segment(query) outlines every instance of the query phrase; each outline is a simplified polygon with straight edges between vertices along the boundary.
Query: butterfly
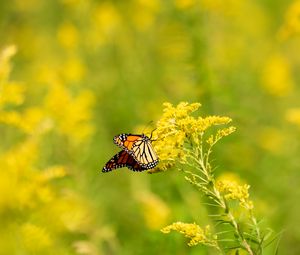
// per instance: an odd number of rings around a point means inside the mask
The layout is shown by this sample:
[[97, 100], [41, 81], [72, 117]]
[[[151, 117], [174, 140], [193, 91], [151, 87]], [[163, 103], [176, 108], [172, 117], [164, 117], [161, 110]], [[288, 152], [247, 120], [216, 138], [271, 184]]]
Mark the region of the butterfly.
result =
[[151, 143], [152, 134], [150, 138], [143, 134], [139, 135], [129, 134], [121, 134], [116, 136], [115, 136], [113, 140], [115, 144], [121, 148], [122, 150], [111, 158], [106, 164], [101, 172], [107, 172], [117, 168], [123, 167], [127, 167], [131, 170], [136, 171], [142, 171], [153, 168], [157, 165], [159, 161]]

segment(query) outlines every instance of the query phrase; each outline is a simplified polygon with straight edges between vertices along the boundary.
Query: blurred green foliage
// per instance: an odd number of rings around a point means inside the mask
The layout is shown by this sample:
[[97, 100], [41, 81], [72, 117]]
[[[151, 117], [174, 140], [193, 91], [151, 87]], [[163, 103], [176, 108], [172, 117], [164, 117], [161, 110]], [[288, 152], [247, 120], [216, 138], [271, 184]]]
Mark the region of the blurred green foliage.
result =
[[125, 169], [104, 175], [100, 171], [105, 162], [118, 150], [111, 140], [114, 135], [125, 132], [141, 132], [150, 120], [156, 121], [161, 114], [163, 101], [175, 103], [181, 101], [202, 102], [202, 116], [215, 114], [229, 116], [234, 120], [237, 132], [223, 141], [214, 154], [219, 173], [234, 172], [251, 185], [250, 192], [256, 208], [269, 226], [278, 232], [284, 229], [279, 248], [279, 254], [300, 254], [300, 232], [298, 227], [300, 164], [299, 130], [300, 126], [299, 83], [300, 1], [178, 0], [171, 1], [147, 0], [118, 1], [66, 0], [43, 1], [33, 0], [12, 0], [0, 2], [0, 44], [2, 54], [0, 64], [0, 217], [0, 254], [54, 254], [91, 254], [212, 254], [201, 246], [189, 248], [179, 235], [163, 236], [158, 229], [176, 220], [205, 224], [208, 220], [197, 191], [185, 183], [177, 171], [171, 171], [160, 174], [133, 173]]

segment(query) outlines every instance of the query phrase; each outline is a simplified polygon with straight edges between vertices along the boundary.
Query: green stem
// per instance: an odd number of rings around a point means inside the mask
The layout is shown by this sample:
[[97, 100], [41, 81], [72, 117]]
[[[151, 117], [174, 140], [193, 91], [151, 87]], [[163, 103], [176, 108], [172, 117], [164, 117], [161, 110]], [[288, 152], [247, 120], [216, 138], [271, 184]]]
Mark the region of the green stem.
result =
[[[200, 142], [199, 146], [194, 146], [191, 143], [191, 151], [187, 153], [190, 158], [194, 161], [199, 169], [202, 175], [200, 176], [191, 174], [192, 178], [196, 176], [206, 184], [200, 184], [195, 180], [190, 179], [189, 181], [194, 184], [208, 196], [212, 198], [216, 204], [220, 206], [225, 213], [226, 217], [229, 221], [236, 235], [236, 239], [242, 249], [246, 250], [249, 255], [253, 255], [255, 254], [250, 245], [245, 238], [243, 234], [240, 230], [237, 222], [226, 202], [226, 199], [221, 195], [216, 186], [214, 177], [211, 171], [209, 162], [209, 158], [212, 151], [212, 147], [214, 144], [209, 147], [206, 153], [204, 153], [203, 142], [203, 134], [200, 134]], [[260, 240], [260, 233], [257, 224], [256, 219], [252, 216], [251, 218], [256, 229], [256, 234]]]

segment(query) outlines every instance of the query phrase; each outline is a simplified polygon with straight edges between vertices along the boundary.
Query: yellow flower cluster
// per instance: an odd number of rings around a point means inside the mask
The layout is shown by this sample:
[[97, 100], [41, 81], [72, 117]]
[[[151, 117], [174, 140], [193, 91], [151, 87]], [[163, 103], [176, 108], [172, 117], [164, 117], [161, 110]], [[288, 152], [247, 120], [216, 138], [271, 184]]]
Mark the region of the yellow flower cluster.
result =
[[216, 183], [216, 187], [219, 192], [223, 195], [226, 200], [238, 200], [241, 206], [242, 206], [248, 210], [252, 210], [253, 208], [253, 203], [249, 198], [249, 193], [248, 191], [250, 187], [250, 185], [244, 184], [245, 185], [240, 185], [236, 180], [228, 179], [221, 179], [223, 180], [218, 180]]
[[[236, 128], [232, 126], [230, 126], [230, 127], [222, 129], [219, 129], [216, 134], [217, 135], [212, 135], [208, 138], [206, 142], [211, 146], [212, 146], [217, 142], [224, 137], [229, 135], [234, 132], [235, 132]], [[227, 122], [221, 123], [222, 124], [226, 124], [232, 120], [228, 118]]]
[[[54, 185], [58, 180], [64, 181], [64, 177], [68, 176], [69, 169], [67, 165], [54, 164], [45, 159], [46, 150], [44, 144], [46, 132], [53, 131], [52, 136], [57, 135], [66, 137], [73, 141], [82, 143], [92, 134], [91, 115], [91, 109], [93, 98], [89, 91], [82, 90], [75, 96], [67, 86], [54, 84], [43, 90], [41, 99], [31, 103], [30, 94], [39, 94], [38, 87], [10, 81], [9, 77], [11, 69], [10, 59], [16, 52], [16, 46], [9, 46], [0, 53], [0, 119], [1, 129], [0, 180], [0, 214], [7, 216], [0, 222], [4, 225], [0, 233], [0, 243], [1, 251], [6, 254], [12, 253], [37, 254], [47, 254], [55, 248], [57, 254], [69, 254], [69, 245], [62, 245], [62, 236], [79, 233], [90, 234], [93, 219], [88, 202], [74, 191]], [[21, 237], [17, 243], [15, 237]], [[70, 145], [68, 149], [73, 150]]]
[[42, 134], [51, 130], [54, 130], [58, 133], [69, 137], [71, 141], [80, 143], [92, 134], [93, 128], [90, 122], [92, 115], [91, 111], [94, 101], [94, 97], [90, 91], [82, 89], [78, 95], [73, 95], [69, 89], [59, 82], [49, 85], [47, 94], [45, 95], [44, 102], [36, 106], [29, 106], [22, 110], [15, 110], [11, 107], [7, 110], [3, 110], [9, 106], [22, 106], [25, 100], [26, 94], [26, 89], [30, 87], [16, 82], [8, 81], [8, 76], [11, 69], [9, 59], [15, 54], [16, 50], [15, 46], [9, 46], [0, 53], [0, 123], [16, 127], [27, 134]]
[[209, 225], [207, 225], [204, 229], [194, 223], [188, 223], [176, 222], [160, 230], [164, 233], [169, 233], [173, 230], [178, 232], [182, 234], [186, 237], [190, 239], [189, 243], [187, 244], [190, 246], [194, 246], [198, 244], [201, 244], [209, 246], [217, 247], [217, 241], [216, 236], [212, 236]]
[[[161, 161], [160, 165], [158, 167], [159, 170], [165, 170], [174, 165], [176, 160], [184, 163], [186, 160], [186, 151], [184, 150], [185, 146], [199, 146], [202, 142], [202, 138], [205, 131], [210, 127], [230, 123], [231, 119], [227, 117], [213, 116], [209, 116], [204, 118], [191, 116], [192, 113], [196, 111], [200, 106], [199, 102], [190, 104], [185, 102], [182, 102], [175, 106], [170, 103], [164, 103], [164, 112], [157, 124], [157, 128], [154, 133], [154, 136], [158, 137], [154, 144], [155, 149]], [[235, 131], [235, 127], [230, 127], [228, 128], [219, 130], [215, 136], [211, 136], [207, 141], [211, 145], [223, 137]]]
[[83, 141], [92, 134], [93, 128], [89, 121], [92, 117], [91, 110], [94, 100], [94, 98], [91, 92], [86, 90], [81, 90], [81, 92], [78, 96], [74, 97], [70, 91], [67, 88], [60, 84], [56, 84], [51, 87], [47, 96], [46, 96], [44, 105], [45, 109], [45, 113], [49, 116], [56, 127], [58, 132], [69, 137], [74, 141]]
[[198, 127], [196, 127], [194, 118], [190, 117], [189, 114], [195, 111], [200, 107], [199, 103], [190, 104], [186, 103], [181, 103], [175, 107], [169, 103], [164, 103], [164, 112], [161, 118], [158, 122], [157, 127], [154, 134], [158, 138], [154, 145], [155, 148], [162, 163], [159, 167], [163, 170], [166, 170], [170, 166], [174, 164], [176, 159], [183, 160], [184, 162], [184, 155], [183, 146], [186, 139], [186, 135], [188, 131], [194, 129]]

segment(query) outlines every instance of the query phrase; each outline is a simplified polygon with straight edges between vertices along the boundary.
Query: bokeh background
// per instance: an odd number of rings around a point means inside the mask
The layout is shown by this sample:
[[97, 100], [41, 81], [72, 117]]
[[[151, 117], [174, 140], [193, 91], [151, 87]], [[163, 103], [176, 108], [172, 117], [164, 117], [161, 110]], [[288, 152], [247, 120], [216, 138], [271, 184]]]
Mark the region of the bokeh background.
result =
[[230, 173], [250, 184], [250, 192], [259, 218], [276, 232], [283, 231], [279, 246], [279, 254], [300, 254], [300, 230], [299, 225], [300, 203], [300, 146], [300, 89], [300, 1], [216, 0], [130, 0], [126, 1], [66, 0], [12, 0], [1, 1], [0, 8], [0, 214], [0, 254], [125, 254], [215, 254], [200, 246], [190, 248], [179, 234], [163, 235], [159, 228], [178, 220], [206, 225], [209, 221], [199, 193], [184, 180], [182, 174], [172, 171], [157, 174], [135, 173], [124, 169], [105, 174], [100, 171], [108, 159], [119, 150], [112, 142], [113, 135], [125, 132], [142, 132], [150, 121], [157, 121], [162, 112], [162, 103], [166, 101], [176, 104], [182, 101], [203, 103], [199, 115], [222, 115], [231, 117], [238, 130], [218, 144], [214, 156], [214, 163], [218, 168], [218, 175]]

